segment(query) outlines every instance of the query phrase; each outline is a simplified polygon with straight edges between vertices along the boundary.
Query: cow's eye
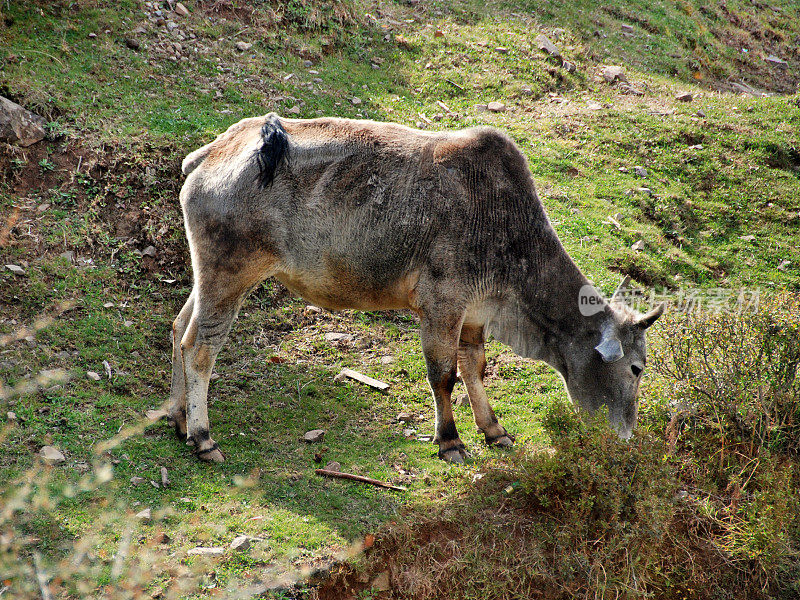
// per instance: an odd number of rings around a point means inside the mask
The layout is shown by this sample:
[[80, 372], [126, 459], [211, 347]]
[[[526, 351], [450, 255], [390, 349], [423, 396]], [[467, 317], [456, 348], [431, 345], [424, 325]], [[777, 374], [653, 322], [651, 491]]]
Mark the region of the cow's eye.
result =
[[643, 367], [635, 364], [631, 365], [631, 369], [634, 375], [634, 376], [638, 377], [643, 371]]

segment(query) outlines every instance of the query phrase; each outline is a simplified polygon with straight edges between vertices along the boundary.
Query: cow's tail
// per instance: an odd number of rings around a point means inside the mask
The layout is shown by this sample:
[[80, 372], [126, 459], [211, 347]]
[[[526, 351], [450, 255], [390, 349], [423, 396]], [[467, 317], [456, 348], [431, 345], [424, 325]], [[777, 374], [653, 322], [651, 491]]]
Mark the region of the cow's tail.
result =
[[261, 129], [261, 144], [256, 153], [256, 158], [259, 168], [258, 181], [262, 188], [270, 186], [274, 180], [276, 171], [283, 161], [288, 164], [290, 156], [290, 147], [288, 135], [276, 114], [272, 113], [266, 117], [266, 121]]

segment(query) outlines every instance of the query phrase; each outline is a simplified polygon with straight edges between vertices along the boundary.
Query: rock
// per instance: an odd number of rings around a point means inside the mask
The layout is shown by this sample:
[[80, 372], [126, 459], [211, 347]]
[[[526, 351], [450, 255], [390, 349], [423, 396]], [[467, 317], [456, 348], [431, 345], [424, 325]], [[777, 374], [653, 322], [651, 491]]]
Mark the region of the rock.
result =
[[414, 419], [413, 415], [407, 412], [402, 412], [397, 415], [397, 421], [403, 423], [409, 423], [414, 421]]
[[637, 240], [631, 247], [632, 250], [636, 251], [640, 251], [644, 250], [645, 246], [644, 241], [642, 240]]
[[239, 51], [244, 52], [250, 50], [252, 46], [252, 43], [248, 43], [243, 41], [238, 41], [240, 42], [236, 42], [235, 46]]
[[475, 108], [477, 112], [484, 112], [488, 110], [488, 105], [484, 104], [477, 104], [476, 103]]
[[693, 150], [701, 150], [703, 149], [703, 145], [701, 144], [694, 144], [696, 145], [689, 146], [688, 149]]
[[564, 69], [569, 73], [575, 72], [576, 70], [576, 66], [572, 63], [568, 61], [563, 61], [561, 66]]
[[294, 115], [298, 115], [301, 113], [301, 109], [298, 105], [294, 105], [286, 111], [287, 114]]
[[395, 357], [393, 356], [382, 356], [380, 360], [381, 364], [387, 365], [391, 364], [395, 362]]
[[341, 466], [339, 462], [335, 461], [330, 461], [325, 465], [324, 469], [329, 471], [340, 472], [341, 470]]
[[350, 343], [354, 341], [354, 336], [350, 334], [339, 332], [330, 332], [325, 334], [325, 341], [332, 343]]
[[187, 555], [190, 556], [206, 556], [211, 557], [222, 556], [224, 553], [224, 548], [218, 547], [199, 547], [188, 550]]
[[65, 251], [59, 255], [60, 257], [65, 259], [69, 261], [70, 263], [74, 262], [75, 258], [75, 254], [74, 251]]
[[62, 463], [66, 460], [64, 454], [54, 446], [47, 445], [40, 448], [39, 455], [46, 464], [53, 465]]
[[142, 256], [145, 256], [156, 257], [157, 252], [155, 247], [151, 245], [148, 245], [142, 252]]
[[236, 551], [244, 551], [250, 548], [251, 544], [251, 538], [246, 535], [239, 535], [233, 539], [230, 545], [230, 549]]
[[352, 104], [357, 106], [362, 104], [362, 100], [358, 97], [354, 97], [350, 100]]
[[141, 46], [139, 41], [137, 39], [129, 37], [126, 37], [124, 40], [125, 45], [129, 48], [133, 50], [139, 50]]
[[5, 267], [10, 271], [16, 275], [20, 275], [21, 276], [25, 274], [25, 270], [21, 267], [17, 265], [11, 264], [6, 264]]
[[418, 430], [411, 428], [407, 428], [403, 430], [403, 436], [408, 439], [413, 438]]
[[487, 106], [487, 110], [491, 112], [501, 112], [505, 111], [506, 107], [502, 102], [496, 101], [492, 101]]
[[509, 48], [500, 46], [495, 48], [495, 51], [502, 54], [506, 54], [508, 53], [508, 49]]
[[543, 34], [539, 34], [534, 41], [538, 48], [549, 55], [554, 57], [561, 58], [561, 53], [557, 46], [544, 35]]
[[634, 29], [632, 25], [626, 24], [621, 24], [621, 29], [623, 32], [632, 33], [634, 32]]
[[97, 373], [93, 371], [87, 371], [86, 375], [88, 379], [95, 381], [99, 381], [102, 377]]
[[594, 101], [591, 101], [587, 102], [587, 108], [590, 110], [597, 111], [595, 110], [600, 110], [604, 107], [601, 103]]
[[705, 112], [701, 110], [699, 110], [693, 115], [699, 118], [704, 118], [707, 116]]
[[163, 465], [160, 469], [161, 483], [162, 487], [167, 487], [170, 483], [170, 481], [168, 475], [168, 471], [165, 466], [164, 468]]
[[389, 591], [391, 588], [390, 584], [389, 571], [383, 571], [371, 581], [370, 586], [374, 591], [382, 592]]
[[609, 66], [604, 66], [601, 73], [604, 79], [609, 83], [613, 83], [616, 81], [627, 82], [627, 78], [623, 67], [619, 66], [611, 65], [607, 65]]
[[787, 260], [783, 259], [785, 260], [781, 260], [781, 261], [777, 267], [778, 270], [782, 271], [786, 271], [789, 266], [791, 265], [791, 261]]
[[97, 38], [97, 34], [93, 32], [91, 32], [88, 34], [88, 38], [93, 39]]
[[770, 55], [765, 58], [765, 62], [778, 67], [784, 69], [788, 68], [788, 63], [785, 61], [774, 55]]
[[691, 102], [693, 99], [693, 94], [689, 92], [681, 92], [675, 96], [675, 99], [682, 102]]
[[637, 192], [650, 196], [654, 195], [653, 194], [651, 189], [646, 187], [639, 187], [638, 189], [637, 187]]
[[135, 515], [135, 518], [143, 522], [148, 522], [152, 520], [152, 514], [150, 508], [146, 508]]
[[740, 236], [740, 240], [752, 242], [756, 240], [756, 237], [753, 235], [746, 235], [744, 236]]
[[625, 94], [633, 95], [638, 96], [643, 96], [645, 92], [629, 84], [623, 83], [620, 87], [621, 91]]
[[7, 419], [12, 422], [17, 420], [17, 416], [15, 412], [11, 411], [8, 411], [7, 414]]
[[646, 178], [648, 177], [648, 172], [644, 167], [640, 166], [634, 166], [634, 173], [637, 177]]
[[322, 441], [325, 435], [325, 431], [320, 429], [314, 429], [316, 430], [311, 430], [305, 433], [301, 441], [308, 443], [313, 443]]
[[130, 478], [130, 483], [134, 486], [138, 486], [143, 484], [147, 481], [145, 478], [138, 476], [134, 476]]
[[188, 16], [190, 14], [188, 9], [182, 3], [178, 2], [175, 6], [174, 8], [174, 12], [178, 15], [184, 17]]

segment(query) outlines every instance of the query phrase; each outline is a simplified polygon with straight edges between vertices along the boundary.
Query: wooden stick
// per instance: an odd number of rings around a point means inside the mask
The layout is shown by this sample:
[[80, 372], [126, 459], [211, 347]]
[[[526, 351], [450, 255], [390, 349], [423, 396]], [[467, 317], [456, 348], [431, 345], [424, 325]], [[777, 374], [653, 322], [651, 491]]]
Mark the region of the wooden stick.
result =
[[372, 485], [379, 487], [396, 491], [407, 491], [407, 488], [402, 486], [398, 486], [363, 476], [324, 469], [316, 469], [315, 472], [317, 475], [334, 478], [338, 478], [351, 480]]
[[384, 391], [389, 388], [389, 384], [362, 374], [352, 369], [344, 368], [334, 379], [339, 382], [344, 378], [350, 378], [382, 391]]

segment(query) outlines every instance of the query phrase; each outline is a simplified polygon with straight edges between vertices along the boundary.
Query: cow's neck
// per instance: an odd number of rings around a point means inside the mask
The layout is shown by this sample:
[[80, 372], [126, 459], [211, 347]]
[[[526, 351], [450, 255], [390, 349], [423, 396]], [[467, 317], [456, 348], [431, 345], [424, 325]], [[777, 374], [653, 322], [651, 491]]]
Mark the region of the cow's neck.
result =
[[537, 254], [541, 259], [536, 268], [516, 279], [509, 292], [493, 303], [487, 323], [487, 332], [508, 345], [520, 356], [543, 360], [561, 372], [565, 369], [565, 354], [572, 350], [576, 341], [581, 339], [587, 330], [598, 328], [603, 317], [601, 313], [589, 317], [582, 315], [579, 309], [579, 295], [581, 288], [590, 283], [569, 256], [553, 232], [553, 240], [548, 240]]

